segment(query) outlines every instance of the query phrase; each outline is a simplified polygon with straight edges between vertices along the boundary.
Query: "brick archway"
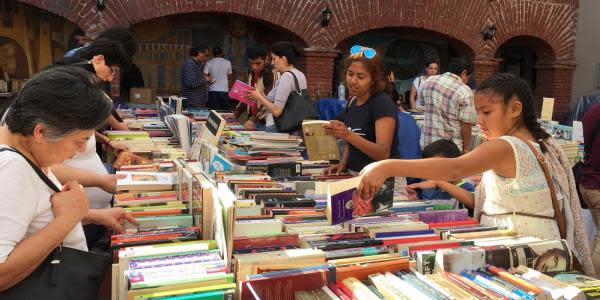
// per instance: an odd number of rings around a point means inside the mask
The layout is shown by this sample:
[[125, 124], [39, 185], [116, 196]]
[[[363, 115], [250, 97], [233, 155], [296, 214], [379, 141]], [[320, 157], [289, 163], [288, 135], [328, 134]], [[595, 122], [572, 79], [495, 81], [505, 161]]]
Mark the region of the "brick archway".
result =
[[[534, 36], [546, 41], [555, 54], [555, 63], [546, 67], [566, 82], [571, 80], [574, 67], [574, 55], [578, 0], [473, 0], [467, 1], [445, 0], [363, 1], [341, 0], [316, 0], [228, 1], [201, 1], [179, 0], [148, 1], [144, 0], [111, 0], [107, 2], [106, 9], [100, 13], [96, 10], [96, 0], [15, 0], [46, 10], [70, 20], [88, 33], [95, 33], [106, 27], [118, 25], [127, 27], [148, 20], [166, 16], [198, 12], [219, 13], [239, 15], [280, 27], [300, 37], [312, 53], [307, 56], [307, 61], [314, 60], [322, 63], [314, 69], [315, 80], [309, 78], [313, 86], [324, 85], [326, 92], [332, 77], [323, 73], [332, 73], [335, 47], [342, 41], [361, 32], [381, 28], [397, 27], [414, 28], [438, 33], [456, 40], [473, 50], [476, 80], [480, 81], [494, 73], [498, 65], [494, 55], [502, 43], [516, 36]], [[498, 30], [495, 39], [484, 42], [480, 33], [488, 25], [495, 25]], [[327, 6], [333, 13], [328, 27], [320, 27], [321, 13]], [[564, 87], [566, 95], [570, 93], [570, 82]]]

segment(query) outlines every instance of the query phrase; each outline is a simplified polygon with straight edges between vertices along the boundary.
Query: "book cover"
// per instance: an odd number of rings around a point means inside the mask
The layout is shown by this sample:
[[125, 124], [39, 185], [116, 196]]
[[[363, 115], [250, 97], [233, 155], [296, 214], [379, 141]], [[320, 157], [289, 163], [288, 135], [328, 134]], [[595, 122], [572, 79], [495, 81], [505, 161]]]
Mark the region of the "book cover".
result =
[[322, 126], [329, 124], [329, 121], [313, 120], [308, 121], [303, 121], [302, 125], [304, 140], [307, 150], [309, 160], [313, 161], [322, 160], [340, 160], [340, 151], [335, 136], [327, 134]]
[[229, 92], [229, 96], [230, 98], [238, 101], [247, 105], [252, 108], [256, 108], [256, 102], [253, 101], [246, 98], [246, 95], [251, 92], [255, 90], [255, 88], [250, 85], [243, 82], [239, 80], [236, 80], [231, 88]]
[[394, 178], [390, 178], [385, 181], [381, 189], [376, 194], [374, 198], [370, 199], [364, 199], [360, 197], [356, 191], [359, 179], [358, 177], [333, 182], [329, 182], [327, 186], [327, 216], [330, 224], [338, 224], [352, 219], [359, 216], [367, 215], [372, 213], [390, 208], [393, 203]]
[[430, 223], [451, 222], [464, 221], [469, 219], [468, 210], [466, 209], [461, 209], [457, 210], [447, 210], [425, 211], [419, 212], [419, 220], [425, 223]]

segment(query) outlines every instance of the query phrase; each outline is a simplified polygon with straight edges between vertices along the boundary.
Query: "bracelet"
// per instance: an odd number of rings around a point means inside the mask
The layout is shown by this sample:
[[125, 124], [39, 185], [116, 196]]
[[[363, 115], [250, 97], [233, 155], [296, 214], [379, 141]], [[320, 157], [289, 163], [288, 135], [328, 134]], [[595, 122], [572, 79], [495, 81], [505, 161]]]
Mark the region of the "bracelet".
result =
[[107, 146], [110, 146], [110, 142], [113, 140], [109, 138], [105, 143]]

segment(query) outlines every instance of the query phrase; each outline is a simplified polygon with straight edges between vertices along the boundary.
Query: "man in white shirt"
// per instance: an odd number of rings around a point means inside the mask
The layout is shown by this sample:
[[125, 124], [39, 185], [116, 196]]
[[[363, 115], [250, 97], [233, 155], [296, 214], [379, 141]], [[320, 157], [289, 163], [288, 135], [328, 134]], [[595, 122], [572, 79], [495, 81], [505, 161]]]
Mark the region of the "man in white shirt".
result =
[[231, 62], [223, 57], [223, 51], [221, 47], [214, 47], [212, 51], [214, 57], [207, 62], [204, 69], [204, 73], [209, 84], [208, 101], [207, 106], [209, 109], [220, 110], [229, 110], [230, 106], [228, 94], [229, 88], [229, 82], [232, 72]]

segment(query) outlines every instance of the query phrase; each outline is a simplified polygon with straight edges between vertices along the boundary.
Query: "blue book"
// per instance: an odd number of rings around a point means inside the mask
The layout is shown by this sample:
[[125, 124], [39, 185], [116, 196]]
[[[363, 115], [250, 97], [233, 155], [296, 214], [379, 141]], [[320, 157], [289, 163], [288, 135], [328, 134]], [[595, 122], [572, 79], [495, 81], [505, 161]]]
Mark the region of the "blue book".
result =
[[428, 211], [433, 210], [434, 205], [432, 204], [426, 204], [424, 205], [407, 206], [397, 207], [393, 207], [389, 208], [389, 210], [395, 213], [420, 212], [418, 211]]

